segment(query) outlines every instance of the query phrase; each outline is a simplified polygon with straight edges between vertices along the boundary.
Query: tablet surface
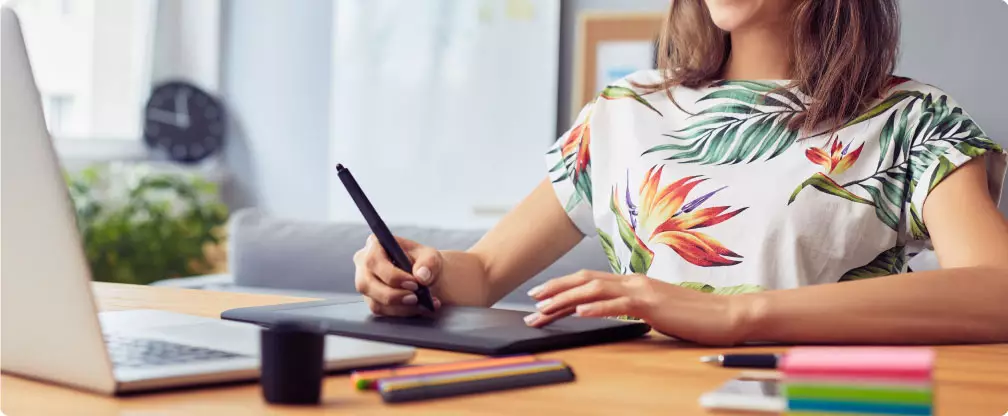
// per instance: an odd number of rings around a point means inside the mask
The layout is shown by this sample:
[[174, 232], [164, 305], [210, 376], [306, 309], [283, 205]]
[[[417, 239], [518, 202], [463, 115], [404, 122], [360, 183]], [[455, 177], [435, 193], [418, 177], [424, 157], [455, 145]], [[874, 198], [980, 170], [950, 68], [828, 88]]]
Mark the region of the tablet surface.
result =
[[318, 301], [260, 307], [232, 309], [221, 313], [224, 319], [267, 325], [286, 320], [302, 321], [322, 324], [330, 334], [436, 349], [490, 355], [528, 353], [619, 341], [643, 336], [651, 330], [646, 323], [610, 319], [566, 317], [543, 328], [533, 328], [526, 325], [522, 319], [528, 312], [503, 309], [447, 306], [433, 314], [406, 318], [374, 316], [364, 302], [352, 302], [324, 300]]

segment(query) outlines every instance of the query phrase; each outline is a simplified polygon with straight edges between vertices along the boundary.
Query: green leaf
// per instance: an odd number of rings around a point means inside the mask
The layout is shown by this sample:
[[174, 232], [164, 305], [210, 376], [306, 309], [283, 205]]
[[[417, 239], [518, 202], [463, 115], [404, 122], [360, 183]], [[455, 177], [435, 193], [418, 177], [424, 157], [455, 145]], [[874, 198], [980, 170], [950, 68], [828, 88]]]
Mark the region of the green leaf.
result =
[[630, 270], [636, 274], [646, 274], [649, 270], [653, 260], [653, 254], [645, 248], [639, 246], [635, 246], [632, 251], [630, 262]]
[[775, 158], [792, 146], [798, 136], [798, 131], [794, 130], [787, 129], [784, 134], [779, 137], [777, 141], [775, 151], [766, 159], [769, 160]]
[[607, 86], [601, 94], [603, 98], [612, 100], [614, 99], [631, 98], [657, 113], [660, 117], [664, 115], [646, 100], [637, 93], [629, 88], [618, 86]]
[[844, 274], [839, 280], [842, 281], [850, 281], [876, 277], [887, 276], [903, 273], [906, 269], [906, 259], [905, 246], [896, 246], [878, 255], [878, 256], [866, 265], [853, 269]]
[[618, 274], [622, 274], [622, 266], [620, 260], [615, 251], [615, 248], [611, 236], [600, 229], [596, 229], [598, 234], [603, 248], [609, 261], [610, 267], [613, 273]]
[[929, 233], [914, 203], [911, 203], [910, 207], [911, 219], [911, 235], [916, 240], [923, 240], [929, 237]]
[[939, 156], [938, 160], [938, 164], [932, 175], [929, 187], [929, 192], [932, 190], [954, 170], [957, 167], [944, 156]]
[[563, 159], [561, 159], [557, 161], [557, 162], [548, 172], [553, 173], [560, 170], [564, 168], [565, 164]]
[[920, 92], [912, 91], [897, 91], [889, 96], [887, 99], [876, 105], [864, 113], [845, 124], [840, 128], [846, 128], [860, 123], [875, 117], [894, 107], [897, 104], [908, 98], [915, 97], [919, 98], [921, 94]]
[[830, 178], [821, 173], [816, 173], [796, 188], [788, 201], [788, 205], [794, 202], [798, 194], [806, 187], [811, 186], [822, 192], [849, 200], [855, 202], [865, 204], [872, 205], [872, 202], [856, 195], [842, 187]]
[[[675, 135], [666, 135], [666, 136], [684, 139], [691, 139], [699, 137], [705, 133], [724, 124], [734, 122], [740, 122], [746, 120], [731, 116], [715, 116], [703, 120], [699, 122], [693, 123], [684, 128], [677, 130]], [[681, 135], [690, 131], [694, 133], [685, 136]], [[717, 124], [719, 126], [710, 127]]]
[[778, 136], [778, 140], [781, 140], [782, 135], [788, 128], [788, 124], [793, 116], [789, 114], [784, 117], [773, 124], [772, 130], [764, 137], [758, 150], [749, 158], [748, 162], [751, 163], [759, 158], [772, 148], [775, 141], [773, 138]]
[[1000, 147], [995, 143], [987, 138], [979, 137], [973, 137], [966, 139], [955, 145], [956, 150], [957, 150], [963, 154], [972, 158], [975, 157], [980, 156], [992, 150], [997, 151], [1001, 151]]
[[683, 282], [679, 284], [682, 287], [706, 293], [710, 293], [715, 291], [715, 287], [705, 283], [699, 282]]
[[[900, 207], [903, 203], [903, 191], [896, 183], [886, 180], [878, 180], [882, 185], [883, 193], [888, 203], [896, 207]], [[880, 201], [875, 201], [876, 205]]]
[[575, 191], [571, 196], [565, 206], [565, 211], [569, 213], [573, 211], [577, 206], [579, 204], [583, 201], [583, 197], [582, 197], [580, 192]]
[[729, 114], [750, 115], [757, 111], [752, 107], [747, 105], [734, 103], [726, 103], [724, 104], [718, 104], [703, 110], [697, 115], [722, 114]]
[[717, 295], [735, 295], [739, 294], [760, 292], [764, 290], [761, 286], [758, 285], [748, 284], [739, 285], [719, 288], [710, 293]]
[[875, 208], [877, 217], [884, 223], [894, 230], [898, 230], [898, 216], [889, 210], [889, 204], [884, 203], [882, 193], [878, 188], [868, 185], [858, 184], [867, 192], [871, 195]]
[[792, 110], [792, 107], [765, 93], [761, 93], [746, 89], [719, 89], [697, 100], [698, 103], [703, 101], [717, 99], [724, 99], [737, 101], [751, 105], [761, 105]]
[[755, 124], [744, 130], [739, 136], [740, 143], [734, 146], [733, 150], [722, 162], [722, 164], [735, 164], [743, 161], [747, 155], [751, 154], [753, 148], [763, 140], [776, 124], [769, 121]]
[[775, 83], [752, 81], [723, 80], [713, 84], [714, 87], [723, 86], [737, 86], [752, 91], [764, 93], [768, 93], [780, 87]]
[[[883, 128], [880, 134], [880, 157], [876, 171], [880, 170], [885, 159], [894, 131], [894, 127], [897, 113], [893, 112], [888, 119]], [[896, 152], [898, 152], [897, 148]]]
[[632, 226], [621, 212], [620, 207], [616, 205], [617, 198], [610, 198], [610, 209], [615, 215], [621, 238], [626, 246], [631, 251], [630, 266], [631, 273], [643, 274], [647, 273], [653, 260], [653, 253], [646, 247], [642, 246], [638, 239]]

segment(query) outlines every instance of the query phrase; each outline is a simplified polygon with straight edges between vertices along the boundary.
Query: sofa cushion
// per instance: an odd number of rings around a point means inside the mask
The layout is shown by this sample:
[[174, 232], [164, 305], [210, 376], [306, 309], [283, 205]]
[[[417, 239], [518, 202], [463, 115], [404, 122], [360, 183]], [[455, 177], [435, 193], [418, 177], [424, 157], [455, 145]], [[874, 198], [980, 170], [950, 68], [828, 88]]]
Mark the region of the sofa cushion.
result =
[[[237, 285], [259, 287], [345, 293], [354, 293], [354, 266], [352, 257], [364, 244], [371, 232], [365, 224], [297, 221], [271, 217], [255, 209], [246, 209], [233, 214], [229, 223], [229, 267]], [[573, 273], [582, 269], [608, 270], [608, 263], [597, 239], [585, 239], [562, 258], [506, 296], [501, 302], [517, 304], [532, 304], [531, 300], [524, 294], [530, 288], [551, 278]], [[484, 230], [459, 230], [389, 225], [394, 234], [440, 249], [449, 250], [464, 250], [472, 246], [484, 234]]]

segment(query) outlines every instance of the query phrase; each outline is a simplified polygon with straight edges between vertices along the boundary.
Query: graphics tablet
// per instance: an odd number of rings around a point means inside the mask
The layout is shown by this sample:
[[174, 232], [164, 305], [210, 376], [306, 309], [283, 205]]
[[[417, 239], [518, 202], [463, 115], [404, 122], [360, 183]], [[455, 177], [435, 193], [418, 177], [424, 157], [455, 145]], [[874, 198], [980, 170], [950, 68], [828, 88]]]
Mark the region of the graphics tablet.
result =
[[619, 341], [643, 336], [651, 330], [646, 323], [611, 319], [566, 317], [542, 328], [533, 328], [526, 325], [522, 319], [528, 312], [501, 309], [445, 306], [435, 313], [423, 316], [404, 318], [374, 316], [365, 303], [330, 300], [235, 309], [222, 312], [222, 319], [253, 323], [267, 326], [282, 321], [303, 321], [323, 325], [329, 334], [435, 349], [489, 355], [528, 353]]

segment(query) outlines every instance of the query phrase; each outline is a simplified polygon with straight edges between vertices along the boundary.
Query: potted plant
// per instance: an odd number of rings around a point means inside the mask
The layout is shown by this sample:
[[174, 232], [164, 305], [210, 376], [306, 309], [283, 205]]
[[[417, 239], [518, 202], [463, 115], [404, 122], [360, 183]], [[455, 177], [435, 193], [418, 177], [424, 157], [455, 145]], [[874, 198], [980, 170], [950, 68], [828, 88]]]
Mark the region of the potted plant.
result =
[[222, 233], [227, 217], [227, 209], [217, 198], [216, 185], [194, 174], [154, 173], [149, 169], [101, 166], [89, 168], [68, 177], [69, 191], [76, 208], [77, 223], [94, 280], [123, 283], [146, 284], [168, 278], [189, 276], [208, 273], [213, 267], [207, 258], [208, 248], [221, 244]]

